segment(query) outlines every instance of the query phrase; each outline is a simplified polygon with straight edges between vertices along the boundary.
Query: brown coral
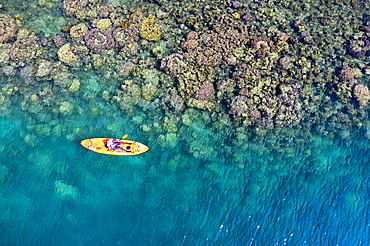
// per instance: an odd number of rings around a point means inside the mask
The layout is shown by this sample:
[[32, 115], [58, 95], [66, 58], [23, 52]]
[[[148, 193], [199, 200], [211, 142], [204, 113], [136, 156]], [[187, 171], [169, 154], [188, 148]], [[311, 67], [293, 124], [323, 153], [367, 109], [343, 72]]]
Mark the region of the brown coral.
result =
[[289, 37], [286, 33], [280, 32], [279, 31], [276, 35], [277, 40], [284, 41], [286, 42], [289, 38]]
[[133, 42], [138, 40], [139, 39], [135, 30], [135, 29], [130, 26], [125, 28], [124, 27], [120, 27], [114, 30], [113, 33], [113, 38], [115, 39], [117, 46], [122, 46], [133, 43]]
[[14, 20], [11, 16], [4, 14], [0, 14], [0, 43], [4, 43], [6, 42], [15, 36], [17, 29], [17, 25], [16, 25]]
[[175, 53], [172, 54], [166, 57], [161, 60], [161, 64], [160, 69], [165, 71], [169, 73], [171, 76], [175, 76], [181, 73], [185, 64], [184, 59], [184, 58], [181, 54]]
[[230, 79], [225, 79], [221, 81], [218, 81], [217, 86], [218, 91], [225, 92], [231, 92], [233, 91], [236, 84], [234, 80]]
[[258, 49], [256, 53], [257, 60], [258, 59], [262, 59], [266, 57], [269, 57], [269, 53], [265, 50], [266, 48], [266, 46], [262, 44], [261, 43], [261, 48]]
[[252, 109], [249, 113], [249, 116], [251, 121], [255, 121], [261, 117], [261, 114], [259, 110], [255, 109], [253, 111]]
[[178, 95], [171, 95], [167, 94], [163, 96], [161, 101], [161, 105], [163, 108], [163, 109], [168, 111], [171, 113], [175, 113], [175, 114], [181, 111], [184, 107], [184, 102], [182, 98]]
[[364, 85], [360, 84], [359, 84], [355, 86], [353, 91], [354, 95], [354, 96], [358, 102], [361, 106], [366, 105], [370, 98], [370, 95], [368, 87]]
[[229, 105], [229, 113], [236, 116], [237, 117], [241, 117], [248, 111], [247, 98], [246, 98], [242, 96], [235, 96], [231, 98], [228, 107]]
[[239, 61], [242, 52], [239, 48], [248, 43], [247, 34], [247, 26], [241, 21], [235, 19], [232, 15], [224, 14], [217, 18], [213, 25], [213, 30], [199, 35], [197, 32], [193, 31], [186, 36], [186, 40], [183, 40], [181, 45], [187, 52], [183, 55], [190, 63], [194, 63], [200, 66], [209, 66], [214, 67], [221, 66], [236, 65]]
[[214, 92], [214, 88], [212, 84], [208, 81], [204, 81], [201, 86], [199, 90], [193, 95], [194, 98], [198, 100], [207, 100], [211, 98]]
[[188, 33], [186, 37], [186, 38], [189, 42], [189, 40], [194, 40], [198, 39], [198, 35], [197, 32], [193, 31], [192, 31]]
[[261, 48], [262, 46], [263, 45], [265, 49], [269, 47], [269, 52], [275, 52], [275, 47], [273, 43], [269, 38], [265, 37], [257, 37], [259, 38], [255, 38], [252, 42], [252, 48], [257, 49]]
[[190, 41], [186, 41], [181, 44], [181, 47], [185, 49], [189, 50], [196, 49], [194, 48], [198, 47], [198, 41], [196, 40], [188, 40]]
[[118, 72], [120, 76], [124, 77], [128, 77], [135, 69], [135, 64], [134, 64], [131, 62], [126, 62], [126, 63], [120, 66], [119, 68], [119, 72]]
[[36, 37], [31, 35], [27, 38], [26, 39], [18, 40], [13, 44], [9, 52], [9, 55], [12, 60], [17, 62], [21, 61], [23, 62], [27, 60], [34, 59], [42, 55], [43, 51], [42, 46], [33, 40], [37, 38]]
[[260, 72], [256, 69], [251, 67], [251, 66], [244, 63], [239, 65], [235, 68], [235, 69], [233, 73], [233, 77], [235, 80], [236, 84], [239, 88], [243, 88], [249, 85], [248, 87], [252, 86], [252, 88], [255, 84], [255, 81], [259, 80], [261, 77]]
[[285, 56], [279, 60], [279, 63], [283, 69], [288, 70], [290, 67], [292, 59], [290, 56]]
[[353, 79], [354, 79], [354, 72], [352, 68], [348, 66], [344, 66], [340, 72], [339, 73], [339, 79], [342, 81], [349, 81]]
[[63, 3], [63, 9], [66, 15], [68, 16], [72, 16], [76, 14], [76, 12], [82, 10], [88, 4], [88, 0], [64, 0]]

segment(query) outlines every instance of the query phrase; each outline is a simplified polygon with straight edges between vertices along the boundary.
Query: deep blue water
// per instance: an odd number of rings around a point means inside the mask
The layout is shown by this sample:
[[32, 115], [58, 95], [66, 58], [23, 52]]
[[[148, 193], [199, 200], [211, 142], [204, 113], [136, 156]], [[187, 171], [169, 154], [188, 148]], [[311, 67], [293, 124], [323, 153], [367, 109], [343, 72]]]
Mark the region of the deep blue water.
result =
[[[314, 136], [304, 144], [276, 151], [262, 143], [248, 141], [232, 150], [240, 153], [237, 159], [221, 152], [227, 141], [208, 142], [209, 146], [219, 148], [209, 160], [193, 157], [188, 142], [182, 141], [173, 147], [161, 146], [154, 136], [149, 137], [139, 131], [133, 120], [118, 112], [114, 117], [78, 118], [72, 115], [54, 119], [51, 125], [47, 111], [39, 113], [39, 119], [15, 109], [1, 117], [0, 222], [0, 245], [370, 245], [369, 202], [369, 141], [354, 132], [350, 139], [343, 140]], [[120, 136], [127, 132], [130, 138], [149, 144], [150, 150], [147, 154], [133, 157], [119, 157], [100, 155], [87, 150], [80, 146], [80, 140], [94, 136], [119, 135], [106, 129], [109, 124], [118, 121], [122, 123], [118, 129]]]

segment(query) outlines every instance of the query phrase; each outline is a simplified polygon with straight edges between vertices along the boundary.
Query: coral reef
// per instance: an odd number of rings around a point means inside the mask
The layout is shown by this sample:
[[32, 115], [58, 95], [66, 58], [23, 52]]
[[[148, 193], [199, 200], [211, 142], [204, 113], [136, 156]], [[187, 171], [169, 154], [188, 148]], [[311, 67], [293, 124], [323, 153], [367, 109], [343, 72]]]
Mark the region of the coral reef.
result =
[[101, 18], [105, 18], [109, 17], [114, 27], [118, 27], [127, 24], [127, 20], [126, 15], [130, 14], [129, 13], [128, 7], [123, 3], [119, 2], [109, 2], [108, 5], [108, 9], [104, 8], [100, 10], [99, 9]]
[[23, 67], [20, 72], [20, 77], [25, 80], [24, 81], [26, 85], [34, 84], [35, 83], [34, 78], [35, 70], [34, 72], [34, 67], [29, 65], [27, 65]]
[[192, 50], [198, 47], [199, 43], [197, 40], [198, 39], [198, 35], [197, 32], [193, 31], [191, 32], [189, 32], [186, 37], [186, 41], [182, 42], [181, 46], [183, 47], [181, 48], [188, 50]]
[[10, 57], [13, 61], [17, 62], [21, 62], [22, 63], [18, 63], [21, 67], [24, 62], [40, 57], [43, 53], [43, 49], [41, 45], [37, 42], [36, 41], [36, 36], [30, 35], [32, 36], [27, 37], [26, 39], [18, 40], [13, 44], [9, 52]]
[[214, 93], [214, 89], [213, 84], [207, 81], [204, 81], [201, 85], [198, 91], [197, 90], [193, 96], [193, 98], [194, 98], [198, 100], [207, 100], [211, 98]]
[[259, 38], [255, 38], [252, 42], [251, 45], [254, 50], [256, 50], [255, 55], [257, 59], [262, 59], [266, 57], [269, 57], [271, 52], [272, 53], [275, 52], [275, 46], [274, 44], [269, 38], [265, 37], [257, 37]]
[[107, 50], [112, 48], [116, 45], [115, 44], [114, 40], [110, 31], [102, 29], [97, 28], [90, 30], [84, 37], [84, 39], [87, 47], [91, 50], [96, 53], [101, 53]]
[[287, 70], [291, 67], [291, 63], [292, 59], [290, 56], [286, 56], [282, 57], [279, 61], [279, 63], [283, 69]]
[[[83, 37], [87, 34], [88, 30], [88, 28], [85, 24], [81, 23], [81, 24], [76, 25], [72, 27], [71, 26], [70, 32], [70, 36], [73, 38], [78, 38]], [[56, 41], [54, 40], [55, 43], [57, 43], [57, 41], [61, 42], [58, 40]]]
[[261, 128], [271, 128], [277, 125], [287, 126], [290, 125], [295, 125], [299, 123], [303, 116], [303, 110], [302, 112], [303, 104], [299, 97], [299, 91], [295, 84], [279, 83], [271, 78], [258, 80], [254, 85], [246, 82], [246, 87], [240, 90], [240, 95], [232, 97], [229, 101], [229, 113], [235, 116], [236, 120], [242, 120], [244, 125], [255, 125]]
[[79, 90], [81, 82], [80, 84], [80, 81], [78, 79], [74, 79], [71, 85], [68, 89], [69, 91], [73, 93]]
[[353, 92], [354, 96], [357, 101], [361, 106], [366, 105], [370, 98], [370, 93], [368, 87], [364, 85], [361, 84], [357, 84], [359, 85], [354, 86]]
[[[337, 27], [334, 33], [334, 19], [321, 13], [319, 17], [296, 19], [298, 15], [282, 16], [283, 4], [272, 7], [270, 3], [260, 2], [247, 4], [237, 1], [216, 1], [212, 4], [195, 1], [179, 4], [175, 1], [151, 1], [145, 4], [80, 0], [64, 0], [62, 8], [66, 16], [53, 10], [61, 19], [54, 19], [58, 30], [62, 27], [62, 33], [55, 32], [50, 35], [47, 31], [48, 25], [27, 27], [24, 23], [32, 16], [13, 15], [0, 15], [0, 63], [1, 79], [9, 79], [9, 84], [19, 81], [29, 86], [16, 92], [25, 96], [24, 109], [31, 103], [30, 112], [40, 112], [41, 107], [54, 107], [55, 115], [81, 112], [82, 109], [70, 107], [75, 97], [81, 96], [86, 99], [99, 98], [107, 107], [117, 104], [122, 111], [133, 113], [139, 107], [149, 116], [140, 125], [142, 130], [151, 134], [160, 133], [165, 144], [166, 136], [180, 142], [184, 125], [189, 127], [200, 118], [211, 125], [229, 130], [236, 126], [241, 129], [252, 127], [259, 130], [275, 127], [292, 127], [303, 121], [302, 127], [310, 128], [323, 117], [323, 121], [330, 119], [330, 132], [346, 124], [360, 124], [368, 117], [367, 106], [369, 98], [368, 86], [370, 70], [367, 58], [361, 58], [370, 54], [370, 25], [366, 22], [354, 21], [355, 30]], [[55, 2], [45, 3], [41, 1], [39, 6], [61, 7]], [[86, 82], [83, 78], [86, 72], [98, 76]], [[300, 13], [300, 9], [308, 6], [290, 6]], [[46, 86], [52, 78], [53, 90]], [[315, 21], [321, 23], [319, 28], [315, 28]], [[1, 91], [0, 100], [6, 94]], [[332, 10], [338, 14], [341, 10]], [[63, 106], [63, 110], [54, 105]], [[154, 126], [154, 120], [160, 127]], [[193, 147], [195, 153], [200, 152]]]
[[310, 34], [309, 30], [306, 30], [300, 33], [300, 37], [304, 39], [303, 40], [304, 42], [309, 44], [313, 42], [313, 39], [311, 35]]
[[174, 53], [166, 57], [161, 60], [161, 64], [160, 69], [165, 71], [169, 73], [170, 75], [175, 76], [179, 74], [183, 69], [185, 64], [183, 55], [176, 53]]
[[76, 12], [81, 10], [88, 5], [89, 0], [63, 0], [63, 5], [62, 5], [64, 12], [67, 16], [72, 16], [76, 14]]
[[343, 67], [339, 73], [339, 79], [342, 81], [349, 81], [354, 79], [354, 72], [352, 68], [348, 66], [344, 66], [346, 67]]
[[252, 87], [254, 87], [257, 80], [261, 78], [260, 72], [256, 69], [251, 67], [251, 66], [244, 63], [235, 67], [232, 75], [236, 85], [241, 89], [245, 88], [249, 85]]
[[175, 114], [179, 113], [184, 107], [184, 102], [182, 98], [178, 95], [172, 95], [166, 94], [162, 97], [161, 101], [161, 105], [164, 110]]
[[370, 42], [366, 36], [362, 36], [356, 39], [351, 39], [348, 43], [347, 47], [348, 53], [358, 58], [363, 57], [368, 52], [370, 44]]
[[130, 27], [125, 28], [121, 27], [119, 27], [113, 31], [113, 36], [118, 46], [124, 46], [130, 44], [131, 44], [135, 41], [138, 41], [138, 37], [136, 32], [134, 28]]
[[66, 64], [66, 65], [73, 66], [79, 61], [79, 58], [73, 51], [70, 43], [64, 44], [66, 45], [61, 46], [57, 53], [58, 55], [59, 60]]
[[226, 93], [229, 92], [229, 93], [233, 92], [236, 85], [234, 80], [232, 79], [222, 79], [224, 80], [219, 80], [217, 84], [217, 90], [222, 93]]
[[77, 200], [79, 197], [79, 193], [77, 188], [71, 185], [69, 185], [60, 180], [56, 180], [54, 183], [55, 189], [56, 194], [62, 199], [70, 199]]
[[96, 24], [96, 28], [108, 30], [112, 25], [112, 21], [111, 23], [110, 19], [101, 19], [99, 20], [98, 20]]
[[247, 35], [247, 27], [241, 21], [237, 20], [232, 16], [227, 14], [225, 14], [218, 17], [218, 18], [213, 25], [213, 32], [206, 32], [200, 35], [195, 32], [191, 32], [187, 35], [187, 39], [182, 42], [182, 47], [188, 51], [184, 55], [186, 59], [200, 66], [204, 65], [212, 67], [234, 65], [238, 63], [238, 59], [244, 55], [243, 51], [243, 47], [247, 46], [248, 41], [245, 36]]
[[142, 94], [142, 98], [143, 98], [148, 101], [150, 101], [154, 99], [159, 93], [158, 88], [152, 83], [150, 82], [142, 86], [141, 90]]
[[124, 77], [128, 77], [135, 69], [135, 64], [134, 64], [131, 62], [126, 62], [126, 63], [120, 66], [119, 68], [119, 72], [118, 72], [120, 76]]
[[64, 36], [65, 35], [58, 35], [54, 37], [53, 40], [56, 46], [59, 47], [63, 46], [66, 42], [66, 40]]
[[247, 117], [248, 115], [248, 110], [249, 108], [247, 104], [247, 98], [246, 98], [242, 96], [235, 96], [233, 97], [232, 97], [228, 105], [229, 107], [229, 113], [236, 116], [237, 117]]
[[0, 44], [8, 41], [14, 37], [15, 37], [18, 28], [14, 20], [11, 16], [4, 14], [0, 14]]
[[144, 39], [148, 40], [149, 41], [158, 41], [161, 37], [162, 33], [159, 29], [158, 19], [153, 15], [150, 15], [142, 21], [139, 29], [140, 33], [140, 36]]
[[158, 10], [155, 15], [158, 19], [163, 20], [161, 19], [166, 19], [168, 17], [168, 13], [165, 12], [161, 10]]
[[45, 60], [41, 60], [38, 66], [35, 76], [39, 78], [42, 78], [40, 77], [46, 78], [50, 73], [53, 68], [53, 66], [51, 62]]
[[62, 102], [59, 109], [60, 113], [65, 114], [69, 113], [73, 108], [73, 104], [70, 103], [66, 101], [64, 102]]

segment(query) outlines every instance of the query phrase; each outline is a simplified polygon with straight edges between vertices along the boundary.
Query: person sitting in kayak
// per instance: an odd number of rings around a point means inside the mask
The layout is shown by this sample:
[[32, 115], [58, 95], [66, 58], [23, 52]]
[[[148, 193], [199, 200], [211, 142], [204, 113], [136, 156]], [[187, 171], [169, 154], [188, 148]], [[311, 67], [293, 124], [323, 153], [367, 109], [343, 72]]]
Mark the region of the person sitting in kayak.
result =
[[108, 140], [106, 145], [109, 150], [112, 151], [119, 149], [124, 150], [122, 151], [126, 151], [125, 149], [118, 145], [125, 144], [118, 141], [120, 140], [114, 139], [110, 139]]
[[[121, 142], [128, 136], [127, 134], [123, 136], [122, 139], [116, 140], [118, 139], [109, 139], [106, 144], [106, 147], [102, 149], [100, 153], [104, 153], [109, 150], [112, 151], [119, 149], [126, 152], [131, 152], [135, 151], [136, 144], [135, 143]], [[121, 146], [119, 145], [123, 145], [123, 147]]]

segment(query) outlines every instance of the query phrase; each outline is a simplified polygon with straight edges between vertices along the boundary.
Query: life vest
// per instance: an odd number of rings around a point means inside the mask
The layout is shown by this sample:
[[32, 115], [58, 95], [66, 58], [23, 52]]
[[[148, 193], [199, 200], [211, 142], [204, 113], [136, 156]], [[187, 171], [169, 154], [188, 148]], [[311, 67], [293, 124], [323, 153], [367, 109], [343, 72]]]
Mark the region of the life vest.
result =
[[113, 150], [116, 145], [115, 142], [114, 144], [115, 139], [109, 139], [107, 142], [107, 148], [108, 146], [109, 150]]

